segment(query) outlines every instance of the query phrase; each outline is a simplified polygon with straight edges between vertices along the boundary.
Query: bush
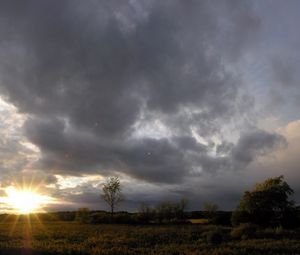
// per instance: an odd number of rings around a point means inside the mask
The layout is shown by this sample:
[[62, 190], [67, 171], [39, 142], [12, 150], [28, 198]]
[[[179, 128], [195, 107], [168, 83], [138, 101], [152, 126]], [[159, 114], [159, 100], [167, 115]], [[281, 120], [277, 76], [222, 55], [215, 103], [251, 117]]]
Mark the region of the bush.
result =
[[132, 224], [136, 223], [135, 220], [135, 219], [131, 214], [127, 213], [118, 213], [116, 214], [115, 214], [113, 219], [113, 223], [120, 224]]
[[258, 229], [257, 225], [249, 223], [243, 223], [245, 224], [241, 224], [232, 230], [230, 234], [232, 238], [237, 239], [247, 239], [255, 237], [256, 234]]
[[211, 222], [212, 224], [217, 225], [230, 226], [231, 224], [231, 217], [232, 213], [231, 212], [219, 211], [215, 213], [214, 217], [212, 217]]
[[241, 224], [244, 224], [248, 222], [251, 222], [251, 218], [249, 214], [245, 211], [243, 210], [237, 210], [233, 212], [231, 216], [231, 223], [233, 226], [237, 226]]
[[132, 214], [128, 213], [122, 212], [115, 213], [113, 218], [111, 221], [111, 216], [109, 213], [103, 212], [94, 212], [90, 214], [88, 223], [95, 224], [108, 224], [112, 223], [117, 224], [134, 224], [138, 223], [138, 220], [136, 216]]
[[283, 216], [281, 221], [281, 225], [285, 228], [299, 228], [300, 226], [300, 207], [298, 206], [290, 208], [287, 210], [286, 210]]
[[284, 229], [284, 228], [280, 226], [281, 227], [271, 228], [261, 229], [257, 232], [256, 236], [260, 238], [277, 239], [277, 240], [287, 238], [285, 239], [290, 239], [297, 238], [296, 233], [295, 231], [288, 229]]
[[111, 223], [111, 218], [110, 214], [101, 212], [95, 212], [90, 215], [90, 223], [93, 224], [106, 224]]
[[208, 244], [217, 245], [223, 242], [224, 238], [223, 239], [223, 235], [220, 229], [216, 228], [217, 229], [213, 229], [209, 231], [203, 233], [203, 235], [206, 240], [206, 241]]

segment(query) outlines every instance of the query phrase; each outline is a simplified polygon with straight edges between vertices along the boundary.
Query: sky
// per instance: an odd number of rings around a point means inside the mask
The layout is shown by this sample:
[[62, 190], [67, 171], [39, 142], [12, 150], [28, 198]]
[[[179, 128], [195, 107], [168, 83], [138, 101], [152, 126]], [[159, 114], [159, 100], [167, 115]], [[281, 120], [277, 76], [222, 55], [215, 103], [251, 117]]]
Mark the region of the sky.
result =
[[[126, 199], [117, 209], [135, 211], [142, 201], [154, 206], [161, 201], [177, 201], [183, 197], [189, 198], [189, 210], [201, 210], [204, 202], [217, 203], [222, 210], [230, 210], [235, 208], [243, 192], [266, 178], [283, 175], [295, 192], [294, 199], [300, 204], [300, 69], [300, 31], [300, 2], [296, 0], [256, 0], [190, 1], [176, 0], [130, 0], [118, 1], [80, 0], [41, 1], [0, 0], [0, 198], [8, 187], [27, 186], [38, 187], [40, 192], [55, 199], [58, 203], [49, 204], [45, 210], [75, 210], [80, 207], [102, 210], [107, 208], [100, 196], [103, 184], [109, 176], [119, 176]], [[10, 210], [6, 204], [0, 202], [0, 211]]]

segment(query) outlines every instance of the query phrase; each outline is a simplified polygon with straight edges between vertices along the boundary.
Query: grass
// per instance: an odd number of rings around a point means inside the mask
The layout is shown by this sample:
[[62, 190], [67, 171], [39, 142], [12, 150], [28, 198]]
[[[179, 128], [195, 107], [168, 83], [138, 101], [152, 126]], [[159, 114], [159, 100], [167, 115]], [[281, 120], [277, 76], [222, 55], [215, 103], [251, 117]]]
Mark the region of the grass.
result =
[[231, 230], [229, 227], [217, 228], [224, 234], [224, 239], [222, 243], [214, 246], [206, 241], [205, 234], [215, 230], [216, 226], [202, 225], [172, 225], [140, 226], [118, 225], [87, 225], [74, 222], [42, 222], [35, 221], [30, 223], [26, 222], [10, 223], [0, 223], [0, 254], [28, 254], [35, 255], [68, 254], [95, 255], [99, 254], [108, 255], [145, 254], [154, 255], [177, 255], [181, 254], [202, 255], [212, 254], [213, 255], [227, 255], [231, 254], [240, 255], [244, 254], [255, 255], [259, 254], [270, 255], [300, 254], [300, 240], [296, 237], [276, 239], [269, 238], [244, 240], [232, 240], [228, 237]]

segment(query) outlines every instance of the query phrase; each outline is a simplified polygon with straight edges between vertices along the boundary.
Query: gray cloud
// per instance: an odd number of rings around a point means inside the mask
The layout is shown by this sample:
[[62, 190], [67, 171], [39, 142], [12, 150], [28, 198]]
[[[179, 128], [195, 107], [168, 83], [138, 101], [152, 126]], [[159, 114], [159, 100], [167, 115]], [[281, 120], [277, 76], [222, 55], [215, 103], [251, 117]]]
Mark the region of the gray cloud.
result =
[[290, 59], [292, 58], [288, 58], [284, 60], [283, 59], [275, 58], [272, 62], [272, 69], [274, 78], [279, 84], [280, 85], [286, 87], [292, 87], [296, 85], [297, 83], [297, 73], [298, 73], [296, 61], [293, 64], [293, 60]]
[[[75, 175], [94, 173], [108, 174], [122, 172], [134, 177], [154, 182], [180, 182], [200, 165], [205, 172], [230, 169], [230, 160], [208, 156], [213, 145], [200, 145], [191, 134], [192, 127], [201, 135], [212, 135], [221, 132], [220, 123], [226, 119], [231, 119], [243, 112], [247, 106], [243, 108], [241, 102], [252, 102], [238, 99], [244, 96], [240, 78], [227, 69], [225, 65], [233, 65], [238, 56], [254, 42], [259, 20], [253, 13], [247, 1], [226, 1], [219, 3], [192, 1], [185, 3], [181, 1], [146, 1], [118, 4], [114, 1], [76, 1], [42, 2], [33, 0], [20, 4], [14, 1], [1, 1], [1, 19], [0, 34], [4, 35], [0, 43], [1, 92], [21, 111], [30, 116], [24, 125], [25, 133], [29, 140], [40, 148], [42, 154], [38, 166], [44, 169], [51, 169], [52, 173]], [[171, 136], [161, 138], [145, 137], [133, 138], [137, 122], [150, 122], [157, 118], [171, 131]], [[265, 149], [265, 140], [250, 149], [245, 148], [251, 160], [256, 156], [255, 151]], [[242, 149], [243, 145], [238, 144], [237, 150]], [[240, 151], [233, 155], [240, 158]]]
[[[39, 160], [33, 165], [28, 163], [28, 156], [33, 151], [15, 139], [3, 139], [0, 149], [0, 159], [10, 159], [11, 164], [2, 171], [1, 176], [5, 173], [35, 174], [47, 184], [57, 185], [58, 179], [53, 175], [71, 176], [94, 175], [119, 175], [132, 180], [124, 186], [126, 193], [130, 195], [132, 209], [136, 202], [146, 200], [154, 203], [165, 196], [175, 200], [182, 195], [189, 195], [195, 204], [210, 200], [232, 205], [244, 187], [235, 184], [257, 161], [282, 148], [286, 149], [287, 143], [284, 137], [278, 134], [261, 130], [257, 127], [257, 120], [261, 115], [256, 113], [255, 85], [246, 86], [243, 74], [258, 76], [254, 65], [252, 74], [244, 64], [252, 57], [256, 59], [267, 58], [270, 86], [265, 86], [267, 98], [273, 100], [266, 114], [282, 111], [283, 104], [290, 105], [289, 96], [296, 101], [299, 95], [297, 69], [298, 57], [290, 58], [288, 53], [284, 59], [278, 45], [272, 49], [267, 49], [266, 44], [278, 35], [274, 25], [271, 35], [264, 38], [260, 33], [273, 26], [273, 19], [259, 14], [263, 8], [254, 8], [257, 2], [231, 0], [219, 2], [213, 1], [102, 1], [87, 0], [83, 2], [78, 0], [46, 1], [31, 0], [24, 2], [0, 1], [0, 92], [2, 97], [16, 106], [19, 112], [25, 114], [27, 120], [18, 130], [24, 141], [34, 143], [40, 150]], [[84, 200], [87, 206], [96, 204], [100, 187], [92, 188], [87, 184], [73, 189], [59, 190], [53, 195], [75, 202], [74, 206]], [[144, 185], [129, 189], [140, 182]], [[6, 123], [1, 133], [7, 128]], [[216, 180], [223, 185], [216, 185]]]
[[[292, 0], [288, 2], [272, 1], [256, 2], [256, 8], [258, 15], [262, 17], [261, 21], [260, 38], [259, 46], [253, 52], [253, 61], [250, 67], [253, 66], [255, 70], [249, 75], [253, 77], [252, 83], [258, 83], [252, 87], [260, 87], [261, 91], [257, 93], [260, 98], [259, 103], [263, 105], [262, 109], [265, 113], [266, 117], [272, 115], [281, 120], [284, 124], [299, 118], [298, 114], [294, 109], [299, 106], [299, 64], [300, 60], [299, 49], [299, 45], [300, 37], [297, 26], [299, 19], [298, 13], [300, 6], [298, 1]], [[245, 70], [249, 73], [249, 68]], [[267, 13], [265, 10], [269, 10]]]

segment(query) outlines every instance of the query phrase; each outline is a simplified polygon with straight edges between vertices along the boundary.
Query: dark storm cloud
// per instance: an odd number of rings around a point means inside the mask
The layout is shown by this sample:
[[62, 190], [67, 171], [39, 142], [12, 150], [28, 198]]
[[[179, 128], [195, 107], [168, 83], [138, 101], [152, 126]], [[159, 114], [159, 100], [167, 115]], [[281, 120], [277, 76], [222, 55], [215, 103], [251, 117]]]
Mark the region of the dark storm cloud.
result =
[[[193, 127], [200, 135], [212, 135], [220, 131], [222, 122], [235, 117], [247, 108], [251, 99], [243, 93], [241, 79], [229, 70], [240, 54], [254, 42], [259, 23], [247, 1], [137, 1], [120, 2], [110, 1], [43, 1], [33, 0], [24, 2], [10, 1], [0, 1], [0, 55], [1, 91], [20, 111], [30, 115], [25, 125], [25, 133], [29, 140], [40, 148], [42, 155], [38, 166], [56, 173], [74, 175], [97, 172], [106, 175], [119, 172], [152, 182], [180, 182], [200, 165], [204, 171], [226, 170], [232, 168], [230, 159], [209, 156], [209, 151], [214, 146], [197, 143], [191, 133]], [[151, 122], [158, 118], [172, 133], [170, 137], [134, 137], [135, 125], [140, 122]], [[273, 146], [269, 138], [255, 142], [247, 149], [243, 141], [239, 142], [233, 156], [238, 160], [248, 163], [263, 150]], [[239, 149], [249, 154], [245, 161]]]
[[62, 122], [53, 121], [43, 121], [39, 123], [32, 121], [27, 123], [26, 128], [28, 138], [35, 143], [37, 142], [44, 153], [42, 157], [41, 163], [44, 168], [48, 168], [55, 169], [56, 172], [70, 174], [91, 173], [100, 169], [104, 175], [108, 169], [111, 172], [122, 169], [122, 171], [138, 178], [144, 178], [151, 181], [164, 182], [172, 182], [177, 181], [187, 173], [187, 166], [185, 165], [184, 152], [177, 146], [166, 139], [158, 139], [146, 138], [137, 140], [111, 141], [107, 139], [86, 135], [65, 131]]

